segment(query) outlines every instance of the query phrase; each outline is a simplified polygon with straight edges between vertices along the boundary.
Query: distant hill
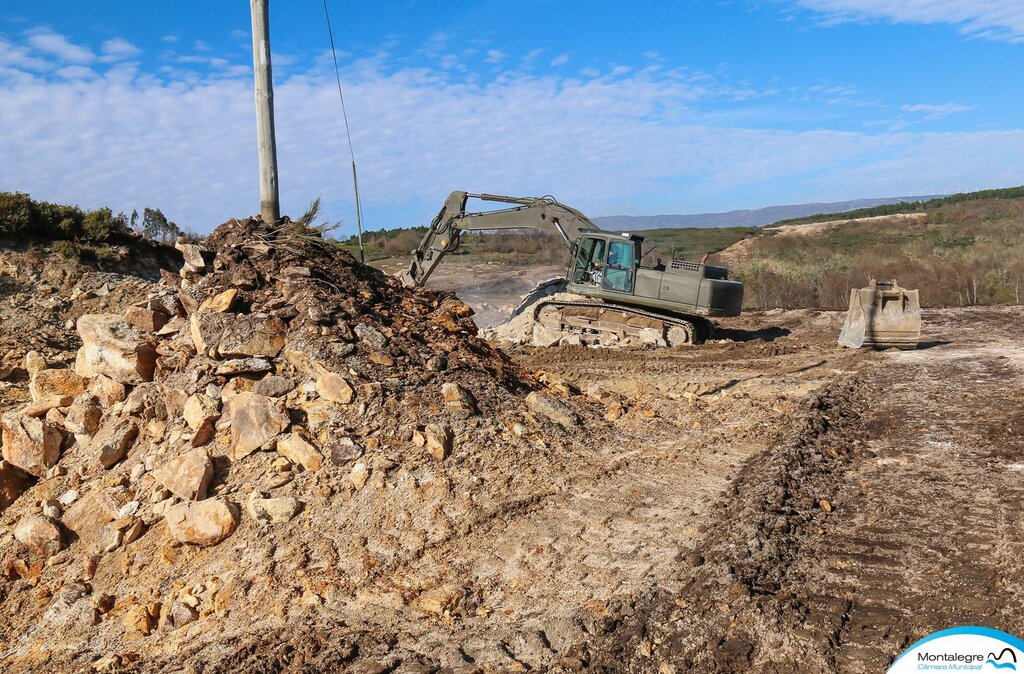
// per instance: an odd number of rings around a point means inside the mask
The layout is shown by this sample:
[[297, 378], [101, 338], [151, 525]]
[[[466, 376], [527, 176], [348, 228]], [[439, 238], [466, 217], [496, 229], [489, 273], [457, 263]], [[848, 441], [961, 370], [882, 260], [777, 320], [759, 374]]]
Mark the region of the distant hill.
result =
[[593, 221], [604, 229], [615, 231], [627, 231], [676, 228], [758, 227], [774, 223], [778, 221], [815, 215], [837, 213], [878, 206], [935, 199], [938, 195], [930, 196], [863, 199], [839, 202], [783, 205], [750, 210], [737, 210], [728, 212], [680, 215], [629, 216], [625, 215], [594, 217]]

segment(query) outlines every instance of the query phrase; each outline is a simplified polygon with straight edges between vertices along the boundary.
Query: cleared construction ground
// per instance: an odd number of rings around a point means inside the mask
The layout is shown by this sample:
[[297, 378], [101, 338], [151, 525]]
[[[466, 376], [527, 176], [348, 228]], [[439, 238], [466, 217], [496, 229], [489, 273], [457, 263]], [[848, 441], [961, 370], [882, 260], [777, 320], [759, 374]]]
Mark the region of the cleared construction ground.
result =
[[[472, 335], [461, 303], [430, 291], [408, 291], [352, 262], [280, 243], [264, 230], [254, 250], [251, 232], [231, 223], [211, 238], [202, 271], [191, 270], [179, 327], [155, 338], [160, 359], [153, 382], [128, 385], [152, 393], [103, 410], [102, 422], [139, 423], [139, 442], [109, 468], [98, 464], [88, 442], [73, 444], [0, 514], [0, 666], [4, 671], [277, 672], [593, 671], [598, 672], [876, 672], [924, 634], [952, 625], [980, 624], [1020, 633], [1024, 627], [1024, 481], [1024, 343], [1021, 307], [926, 310], [921, 349], [903, 352], [854, 351], [835, 346], [843, 314], [808, 310], [751, 312], [720, 322], [715, 340], [702, 346], [659, 350], [515, 347], [503, 355]], [[5, 254], [0, 347], [12, 372], [0, 385], [3, 412], [32, 405], [24, 354], [40, 350], [50, 369], [69, 370], [81, 343], [75, 324], [83, 313], [121, 314], [132, 306], [176, 293], [173, 280], [98, 279], [57, 260], [28, 260], [17, 252]], [[160, 395], [222, 395], [227, 422], [240, 401], [267, 403], [270, 422], [306, 440], [323, 465], [278, 443], [245, 454], [226, 422], [203, 444], [168, 407], [159, 419]], [[263, 310], [286, 322], [284, 356], [249, 354], [261, 364], [194, 347], [188, 324], [205, 320], [199, 304], [237, 285], [244, 288], [230, 311], [246, 322]], [[183, 542], [164, 519], [189, 502], [235, 506], [235, 522], [213, 542]], [[195, 450], [205, 446], [213, 468], [208, 498], [191, 499], [164, 490], [166, 462]], [[67, 528], [82, 527], [49, 556], [32, 555], [14, 533], [22, 519], [41, 514]], [[504, 267], [484, 276], [478, 268], [464, 300], [484, 310], [514, 305], [521, 293]], [[116, 516], [85, 526], [75, 503], [89, 497], [114, 499]], [[350, 403], [325, 383], [325, 373], [350, 381]], [[451, 263], [433, 279], [440, 287], [461, 268]], [[526, 268], [521, 276], [528, 289], [545, 271]], [[59, 404], [45, 420], [67, 421]], [[280, 272], [288, 283], [264, 284]], [[322, 360], [323, 373], [301, 356]], [[332, 347], [321, 354], [316, 335]]]

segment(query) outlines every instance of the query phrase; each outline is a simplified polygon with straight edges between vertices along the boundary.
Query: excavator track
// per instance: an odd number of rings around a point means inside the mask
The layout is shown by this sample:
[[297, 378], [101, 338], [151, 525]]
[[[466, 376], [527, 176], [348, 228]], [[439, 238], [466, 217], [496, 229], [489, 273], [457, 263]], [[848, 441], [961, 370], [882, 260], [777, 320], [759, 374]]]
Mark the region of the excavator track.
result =
[[541, 329], [546, 331], [548, 341], [557, 342], [562, 334], [578, 334], [582, 340], [591, 335], [600, 342], [602, 337], [614, 336], [617, 342], [633, 336], [643, 342], [661, 346], [674, 346], [700, 344], [711, 336], [713, 328], [711, 322], [702, 317], [669, 315], [625, 305], [596, 300], [548, 300], [542, 299], [533, 308], [533, 316]]

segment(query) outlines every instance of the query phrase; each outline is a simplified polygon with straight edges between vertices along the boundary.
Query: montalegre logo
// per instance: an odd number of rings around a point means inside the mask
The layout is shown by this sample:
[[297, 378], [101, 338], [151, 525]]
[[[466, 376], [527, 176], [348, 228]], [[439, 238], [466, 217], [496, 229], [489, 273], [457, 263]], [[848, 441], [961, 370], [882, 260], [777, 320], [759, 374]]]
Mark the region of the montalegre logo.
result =
[[898, 658], [888, 670], [888, 674], [903, 674], [913, 672], [965, 672], [969, 671], [1003, 673], [1017, 672], [1019, 667], [1024, 667], [1024, 641], [1010, 634], [991, 628], [972, 626], [966, 626], [939, 631], [924, 638], [914, 644]]

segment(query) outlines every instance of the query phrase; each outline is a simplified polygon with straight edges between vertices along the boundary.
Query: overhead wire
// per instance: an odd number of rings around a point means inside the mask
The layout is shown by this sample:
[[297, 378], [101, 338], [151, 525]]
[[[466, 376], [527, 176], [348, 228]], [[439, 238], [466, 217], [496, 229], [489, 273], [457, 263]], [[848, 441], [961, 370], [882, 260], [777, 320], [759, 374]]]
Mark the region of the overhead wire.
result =
[[358, 183], [356, 163], [354, 151], [341, 80], [329, 10], [327, 0], [323, 0], [323, 4], [336, 77], [336, 82], [342, 109], [347, 140], [350, 152], [357, 224], [359, 249], [361, 262], [365, 264], [365, 256], [362, 235], [362, 214]]

